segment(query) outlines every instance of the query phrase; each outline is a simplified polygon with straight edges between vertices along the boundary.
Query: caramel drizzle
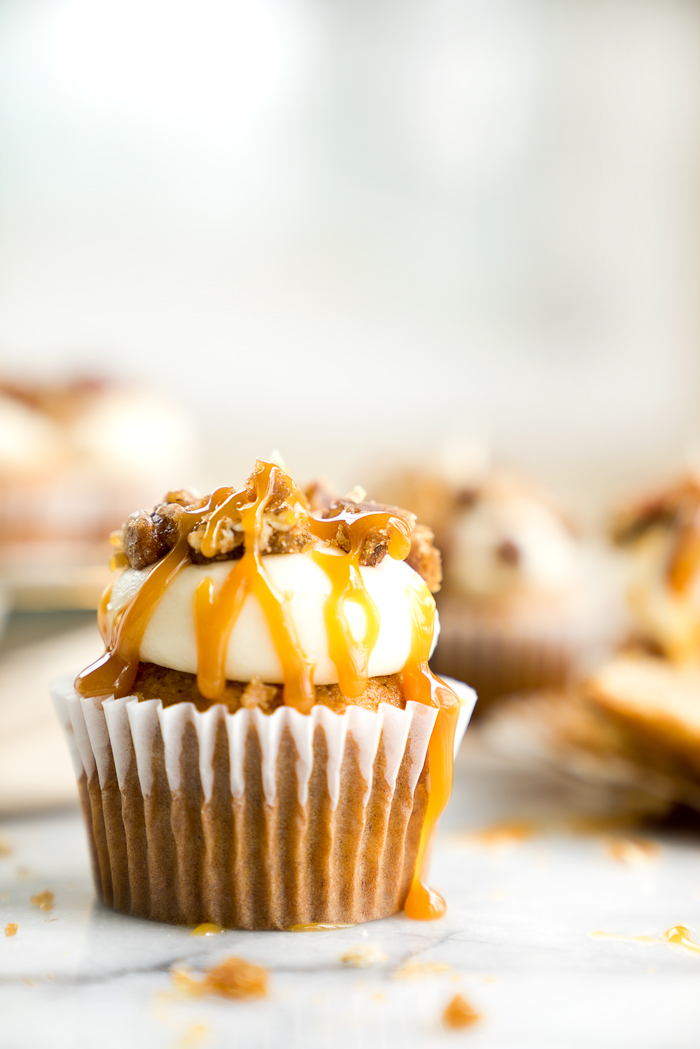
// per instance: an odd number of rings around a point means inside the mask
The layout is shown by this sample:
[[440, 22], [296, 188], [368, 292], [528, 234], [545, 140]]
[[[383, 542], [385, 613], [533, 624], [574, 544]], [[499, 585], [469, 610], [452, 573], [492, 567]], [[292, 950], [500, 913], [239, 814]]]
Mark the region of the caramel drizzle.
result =
[[302, 651], [289, 610], [288, 602], [274, 588], [261, 560], [260, 547], [264, 511], [274, 488], [278, 467], [265, 463], [256, 499], [241, 504], [240, 493], [224, 496], [224, 488], [214, 495], [215, 500], [221, 493], [222, 499], [209, 520], [202, 542], [202, 554], [212, 556], [216, 549], [217, 533], [233, 506], [241, 516], [244, 535], [244, 554], [229, 572], [217, 596], [210, 578], [199, 583], [195, 596], [195, 623], [198, 659], [198, 689], [209, 699], [221, 698], [226, 684], [225, 663], [229, 639], [234, 625], [249, 593], [255, 594], [261, 604], [283, 668], [284, 684], [284, 703], [306, 714], [314, 703], [313, 665]]
[[404, 907], [407, 916], [419, 920], [433, 920], [442, 917], [446, 911], [446, 905], [441, 895], [427, 886], [427, 874], [437, 823], [449, 800], [453, 784], [454, 742], [460, 705], [457, 695], [429, 669], [428, 662], [434, 627], [435, 604], [428, 590], [425, 586], [421, 592], [410, 592], [413, 627], [412, 649], [403, 673], [404, 694], [407, 702], [412, 701], [437, 708], [437, 716], [430, 738], [428, 752], [430, 778], [427, 808], [421, 832], [417, 857], [410, 889]]
[[[369, 659], [378, 639], [380, 627], [379, 613], [363, 582], [359, 564], [363, 546], [368, 534], [374, 529], [386, 529], [389, 536], [388, 552], [394, 559], [403, 560], [410, 550], [410, 530], [403, 520], [385, 512], [354, 514], [343, 512], [331, 518], [322, 519], [310, 518], [310, 528], [313, 534], [327, 542], [336, 538], [339, 523], [344, 523], [350, 550], [341, 554], [318, 550], [312, 551], [312, 558], [325, 572], [331, 583], [331, 593], [324, 606], [324, 614], [329, 644], [329, 653], [338, 673], [338, 681], [341, 692], [349, 698], [358, 698], [367, 688]], [[364, 636], [356, 641], [350, 628], [345, 611], [346, 602], [354, 602], [363, 609], [366, 621]]]
[[[185, 509], [178, 525], [178, 537], [173, 549], [152, 567], [144, 583], [114, 621], [108, 644], [106, 637], [110, 587], [101, 598], [98, 621], [107, 645], [104, 655], [78, 676], [75, 688], [85, 696], [129, 696], [138, 670], [141, 641], [153, 609], [174, 579], [191, 561], [187, 536], [209, 514], [201, 548], [204, 556], [214, 556], [219, 532], [227, 519], [240, 517], [244, 537], [243, 556], [234, 564], [217, 594], [211, 577], [204, 578], [195, 591], [194, 610], [198, 664], [197, 681], [200, 692], [209, 699], [220, 699], [226, 686], [225, 661], [230, 635], [248, 594], [254, 594], [262, 606], [283, 670], [285, 703], [307, 714], [315, 701], [312, 664], [300, 646], [286, 599], [276, 591], [261, 560], [260, 547], [264, 513], [275, 486], [279, 468], [269, 463], [260, 463], [253, 480], [254, 494], [222, 487], [214, 492], [204, 507], [194, 511]], [[368, 662], [379, 635], [379, 611], [364, 587], [359, 564], [364, 542], [372, 529], [387, 530], [389, 556], [404, 560], [410, 549], [410, 531], [405, 521], [387, 512], [340, 513], [331, 518], [309, 518], [310, 532], [325, 542], [336, 540], [341, 523], [350, 549], [332, 553], [317, 549], [311, 555], [331, 581], [331, 591], [324, 608], [331, 658], [337, 667], [340, 690], [352, 700], [367, 688]], [[403, 673], [405, 699], [437, 708], [437, 716], [428, 747], [430, 775], [429, 795], [413, 880], [404, 909], [410, 917], [426, 920], [442, 917], [446, 908], [442, 898], [426, 886], [425, 880], [436, 824], [452, 793], [453, 749], [459, 702], [452, 690], [432, 674], [428, 666], [434, 623], [434, 601], [425, 586], [420, 593], [409, 589], [413, 627], [411, 652]], [[358, 603], [365, 613], [365, 632], [358, 641], [352, 634], [345, 611], [347, 601]]]

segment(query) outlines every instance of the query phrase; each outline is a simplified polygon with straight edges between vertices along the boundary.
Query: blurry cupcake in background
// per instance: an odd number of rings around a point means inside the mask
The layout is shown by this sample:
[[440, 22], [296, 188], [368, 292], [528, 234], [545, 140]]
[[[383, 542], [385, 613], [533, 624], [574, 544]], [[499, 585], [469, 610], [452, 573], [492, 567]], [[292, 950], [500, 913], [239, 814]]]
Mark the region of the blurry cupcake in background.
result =
[[678, 663], [696, 659], [700, 650], [700, 477], [689, 474], [670, 485], [624, 504], [613, 516], [611, 532], [613, 541], [624, 552], [628, 576], [627, 594], [632, 627], [631, 644]]
[[644, 798], [647, 811], [658, 816], [679, 803], [700, 813], [700, 480], [690, 474], [656, 492], [626, 503], [613, 516], [611, 536], [623, 553], [628, 573], [627, 595], [630, 630], [618, 653], [603, 661], [567, 689], [551, 689], [510, 698], [489, 720], [481, 739], [510, 761], [524, 757], [549, 764], [591, 783], [602, 783], [635, 791]]
[[480, 698], [479, 714], [490, 701], [512, 692], [564, 684], [597, 653], [614, 632], [613, 600], [606, 601], [606, 572], [604, 566], [594, 563], [563, 516], [537, 490], [518, 479], [479, 467], [458, 483], [454, 477], [414, 474], [404, 478], [400, 499], [432, 527], [443, 554], [443, 589], [438, 601], [441, 625], [440, 639], [432, 664], [437, 673], [460, 676], [475, 688]]
[[[168, 483], [172, 469], [191, 462], [192, 428], [182, 411], [162, 395], [130, 383], [91, 377], [77, 380], [34, 381], [0, 381], [0, 571], [12, 590], [32, 590], [34, 569], [42, 568], [42, 581], [52, 588], [52, 580], [44, 573], [55, 568], [57, 589], [64, 590], [61, 573], [66, 566], [103, 565], [105, 536], [133, 505], [150, 505], [156, 492]], [[91, 588], [98, 594], [104, 581], [100, 578]]]

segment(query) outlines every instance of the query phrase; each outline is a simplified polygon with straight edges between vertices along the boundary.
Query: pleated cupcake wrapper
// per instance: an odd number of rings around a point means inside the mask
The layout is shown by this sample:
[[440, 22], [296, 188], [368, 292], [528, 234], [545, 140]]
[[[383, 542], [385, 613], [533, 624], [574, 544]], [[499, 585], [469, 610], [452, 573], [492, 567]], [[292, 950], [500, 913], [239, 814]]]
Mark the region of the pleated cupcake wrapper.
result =
[[[437, 711], [412, 702], [403, 710], [381, 703], [377, 714], [351, 705], [342, 716], [319, 704], [308, 716], [283, 706], [269, 716], [252, 709], [229, 714], [220, 704], [201, 714], [190, 702], [164, 707], [160, 700], [81, 698], [66, 680], [52, 686], [52, 695], [71, 750], [87, 825], [97, 889], [105, 902], [121, 911], [158, 920], [189, 924], [210, 921], [228, 928], [279, 928], [318, 922], [357, 922], [385, 916], [402, 908], [412, 875], [428, 794], [427, 749]], [[462, 703], [456, 746], [462, 739], [476, 698], [471, 690], [455, 681]]]

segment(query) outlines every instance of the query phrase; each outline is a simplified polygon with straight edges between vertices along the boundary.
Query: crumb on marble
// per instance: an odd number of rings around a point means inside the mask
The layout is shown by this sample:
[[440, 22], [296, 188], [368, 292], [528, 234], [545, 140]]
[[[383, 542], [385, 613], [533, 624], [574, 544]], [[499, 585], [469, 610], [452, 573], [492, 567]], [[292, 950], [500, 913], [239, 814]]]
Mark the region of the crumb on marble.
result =
[[391, 979], [418, 979], [452, 971], [451, 967], [448, 963], [434, 962], [422, 962], [409, 960], [397, 969], [391, 975]]
[[460, 833], [460, 838], [464, 841], [487, 847], [492, 846], [498, 847], [506, 845], [513, 845], [524, 841], [534, 836], [537, 830], [536, 824], [530, 820], [512, 820]]
[[17, 877], [23, 880], [27, 880], [33, 878], [33, 872], [30, 867], [22, 865], [17, 867]]
[[186, 1030], [176, 1044], [176, 1049], [194, 1049], [205, 1042], [210, 1036], [212, 1032], [210, 1026], [204, 1023], [195, 1022]]
[[12, 937], [16, 935], [19, 928], [19, 924], [11, 922], [5, 925], [4, 929], [4, 933], [6, 937]]
[[360, 968], [364, 968], [373, 966], [387, 960], [387, 956], [382, 950], [379, 944], [370, 942], [356, 945], [352, 947], [341, 956], [341, 962], [351, 967]]
[[617, 837], [610, 839], [607, 843], [607, 851], [614, 860], [629, 866], [644, 866], [657, 859], [660, 853], [659, 844], [647, 839], [627, 837]]
[[12, 855], [13, 851], [12, 847], [5, 837], [0, 833], [0, 857], [6, 857]]
[[30, 897], [30, 901], [34, 906], [43, 911], [52, 911], [54, 904], [54, 893], [48, 890], [46, 890]]
[[457, 994], [450, 1001], [445, 1008], [442, 1015], [443, 1024], [450, 1029], [463, 1029], [472, 1026], [480, 1020], [481, 1016], [466, 1000], [461, 994]]
[[191, 996], [198, 996], [210, 994], [235, 999], [249, 999], [266, 997], [268, 992], [268, 972], [264, 967], [249, 963], [240, 958], [232, 956], [206, 971], [203, 980], [198, 979], [185, 970], [172, 969], [173, 979], [178, 989]]

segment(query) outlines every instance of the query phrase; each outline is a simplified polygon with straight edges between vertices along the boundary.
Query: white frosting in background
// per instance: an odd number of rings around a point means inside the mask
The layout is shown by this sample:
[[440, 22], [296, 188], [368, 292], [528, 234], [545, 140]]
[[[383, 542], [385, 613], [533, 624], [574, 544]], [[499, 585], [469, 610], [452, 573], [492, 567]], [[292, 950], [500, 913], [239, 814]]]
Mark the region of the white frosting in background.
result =
[[[325, 602], [331, 592], [331, 583], [326, 573], [306, 553], [263, 556], [262, 563], [275, 589], [285, 597], [302, 651], [315, 665], [314, 684], [337, 684], [338, 672], [330, 657], [324, 613]], [[230, 561], [201, 565], [188, 565], [173, 580], [154, 609], [144, 632], [140, 650], [140, 659], [184, 672], [197, 673], [197, 659], [193, 602], [196, 588], [203, 579], [211, 578], [217, 592], [235, 565]], [[404, 562], [395, 560], [387, 555], [378, 566], [359, 569], [367, 592], [377, 607], [380, 619], [379, 635], [369, 661], [369, 677], [401, 672], [409, 657], [412, 638], [410, 591], [424, 596], [428, 592], [424, 580]], [[225, 671], [228, 680], [249, 681], [255, 676], [268, 683], [283, 683], [282, 667], [264, 613], [256, 597], [248, 594], [232, 631], [227, 652]], [[113, 617], [138, 590], [149, 574], [150, 568], [139, 570], [127, 568], [115, 581], [107, 611]], [[345, 609], [350, 628], [356, 640], [364, 635], [365, 613], [360, 605], [346, 601]], [[431, 652], [436, 643], [439, 630], [436, 612], [436, 623]]]
[[171, 470], [174, 462], [190, 462], [192, 436], [190, 423], [182, 412], [159, 393], [137, 388], [108, 385], [88, 398], [77, 410], [67, 434], [72, 448], [84, 461], [98, 464], [101, 470], [108, 470], [118, 476], [137, 477], [161, 474]]
[[[557, 516], [538, 500], [517, 492], [485, 492], [478, 497], [474, 505], [464, 509], [454, 523], [450, 542], [448, 577], [452, 588], [465, 594], [483, 597], [500, 597], [519, 592], [560, 593], [575, 583], [578, 573], [578, 556], [575, 541]], [[499, 547], [510, 542], [517, 548], [517, 560], [511, 563], [499, 553]]]
[[38, 473], [49, 471], [61, 456], [61, 436], [57, 426], [39, 412], [6, 395], [0, 394], [0, 474], [15, 473], [24, 479], [26, 473]]

